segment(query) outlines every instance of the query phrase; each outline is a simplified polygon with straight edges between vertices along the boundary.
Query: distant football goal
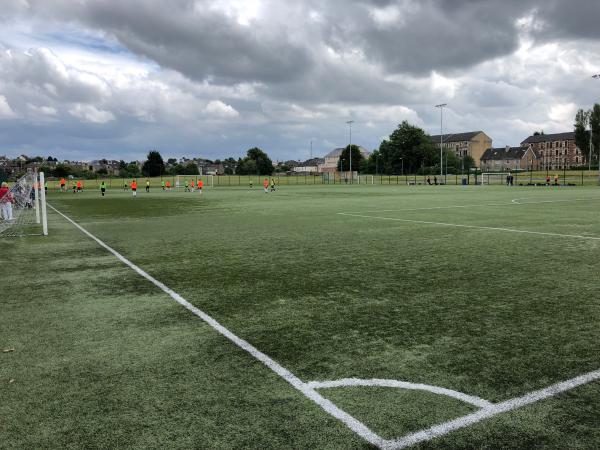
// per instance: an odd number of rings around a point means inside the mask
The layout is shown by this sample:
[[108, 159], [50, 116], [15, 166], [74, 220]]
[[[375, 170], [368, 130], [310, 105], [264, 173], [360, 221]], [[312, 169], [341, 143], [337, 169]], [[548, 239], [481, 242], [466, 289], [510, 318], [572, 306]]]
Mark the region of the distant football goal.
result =
[[29, 172], [13, 184], [3, 183], [0, 189], [0, 238], [35, 235], [48, 235], [46, 203], [44, 186], [45, 182], [43, 173]]

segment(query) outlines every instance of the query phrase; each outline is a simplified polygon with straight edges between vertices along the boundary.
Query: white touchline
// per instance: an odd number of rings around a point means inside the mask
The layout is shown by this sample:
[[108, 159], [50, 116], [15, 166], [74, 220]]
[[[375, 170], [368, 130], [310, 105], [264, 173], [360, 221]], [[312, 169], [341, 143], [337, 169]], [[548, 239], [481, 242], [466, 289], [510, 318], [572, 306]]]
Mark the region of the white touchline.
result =
[[152, 283], [181, 305], [197, 316], [222, 335], [257, 359], [281, 377], [308, 398], [318, 405], [329, 414], [342, 422], [349, 428], [368, 442], [380, 448], [387, 442], [361, 422], [346, 412], [342, 410], [329, 400], [321, 396], [316, 390], [305, 383], [288, 370], [247, 342], [230, 331], [210, 316], [194, 306], [170, 288], [147, 273], [67, 216], [48, 203], [49, 207], [72, 224], [87, 236], [116, 257], [123, 263], [128, 266], [141, 276]]
[[364, 215], [348, 213], [336, 213], [339, 215], [355, 217], [381, 220], [396, 221], [410, 223], [427, 224], [432, 225], [454, 227], [463, 228], [478, 229], [496, 231], [530, 234], [559, 237], [564, 237], [591, 240], [600, 240], [600, 237], [596, 236], [573, 235], [556, 233], [525, 230], [514, 229], [510, 228], [492, 227], [473, 225], [457, 224], [440, 222], [406, 219]]
[[397, 439], [386, 441], [383, 448], [387, 450], [393, 450], [400, 449], [439, 437], [447, 434], [451, 432], [471, 425], [500, 414], [521, 408], [528, 405], [570, 390], [593, 381], [600, 380], [600, 369], [574, 378], [566, 381], [560, 382], [540, 390], [535, 391], [520, 397], [507, 400], [476, 412], [432, 427]]
[[430, 392], [435, 394], [448, 396], [481, 408], [491, 407], [492, 403], [486, 400], [460, 392], [436, 386], [417, 383], [412, 383], [398, 380], [384, 379], [368, 379], [347, 378], [343, 379], [328, 381], [313, 381], [308, 383], [309, 386], [318, 389], [322, 389], [344, 387], [379, 387], [396, 388], [408, 390], [418, 390]]
[[552, 203], [574, 202], [587, 201], [593, 201], [600, 200], [600, 198], [582, 198], [559, 200], [535, 201], [519, 201], [522, 200], [527, 200], [527, 198], [523, 198], [521, 199], [514, 199], [510, 202], [502, 203], [480, 204], [455, 205], [445, 206], [430, 207], [397, 209], [369, 210], [357, 212], [350, 212], [345, 214], [393, 212], [405, 212], [418, 211], [439, 210], [448, 209], [465, 208], [488, 207], [497, 207], [521, 205], [530, 205]]

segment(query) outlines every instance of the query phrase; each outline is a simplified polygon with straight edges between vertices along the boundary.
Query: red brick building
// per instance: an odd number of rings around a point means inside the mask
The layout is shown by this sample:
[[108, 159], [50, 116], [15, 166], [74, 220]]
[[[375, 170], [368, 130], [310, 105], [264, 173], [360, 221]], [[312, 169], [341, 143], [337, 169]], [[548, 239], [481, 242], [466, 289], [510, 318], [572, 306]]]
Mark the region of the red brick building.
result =
[[575, 144], [575, 132], [566, 132], [568, 133], [548, 134], [534, 135], [529, 137], [521, 143], [521, 147], [526, 147], [531, 146], [537, 157], [537, 167], [540, 170], [555, 170], [568, 169], [586, 164], [586, 155]]

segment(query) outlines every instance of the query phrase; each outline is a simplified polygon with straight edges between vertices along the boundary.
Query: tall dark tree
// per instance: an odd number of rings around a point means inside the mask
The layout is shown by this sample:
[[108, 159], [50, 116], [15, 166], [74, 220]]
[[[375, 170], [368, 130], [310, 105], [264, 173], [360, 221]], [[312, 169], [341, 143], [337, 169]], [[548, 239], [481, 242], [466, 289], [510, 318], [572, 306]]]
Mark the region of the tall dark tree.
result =
[[590, 112], [590, 116], [589, 121], [592, 131], [592, 143], [594, 151], [594, 159], [599, 158], [600, 146], [600, 104], [596, 103]]
[[403, 121], [389, 137], [381, 143], [379, 150], [379, 172], [387, 174], [400, 174], [403, 167], [405, 172], [413, 172], [424, 166], [430, 166], [439, 163], [439, 154], [427, 134], [420, 128]]
[[67, 177], [67, 176], [72, 174], [73, 172], [72, 167], [66, 164], [57, 164], [57, 165], [54, 169], [53, 173], [55, 177], [62, 178]]
[[583, 155], [586, 155], [586, 160], [589, 155], [589, 149], [590, 137], [589, 133], [587, 129], [589, 123], [591, 112], [589, 111], [585, 111], [580, 108], [576, 114], [574, 127], [575, 135], [575, 142], [577, 146], [581, 151]]
[[198, 175], [199, 173], [198, 165], [194, 162], [190, 161], [183, 166], [183, 170], [181, 174], [186, 175]]
[[147, 158], [142, 167], [142, 172], [144, 176], [154, 177], [159, 176], [165, 173], [165, 167], [163, 159], [159, 152], [155, 150], [153, 150], [148, 153]]
[[235, 173], [236, 165], [237, 163], [235, 159], [231, 157], [229, 157], [223, 161], [224, 171], [225, 175], [231, 175]]
[[239, 159], [235, 170], [237, 174], [246, 175], [270, 175], [273, 173], [274, 169], [271, 159], [267, 155], [267, 154], [260, 149], [256, 147], [247, 151], [247, 156], [243, 159]]
[[364, 158], [357, 145], [348, 146], [342, 150], [340, 157], [340, 163], [342, 171], [350, 171], [350, 156], [351, 154], [352, 167], [352, 171], [360, 171], [362, 161]]
[[4, 169], [0, 167], [0, 183], [7, 181], [8, 177], [8, 176], [4, 170]]

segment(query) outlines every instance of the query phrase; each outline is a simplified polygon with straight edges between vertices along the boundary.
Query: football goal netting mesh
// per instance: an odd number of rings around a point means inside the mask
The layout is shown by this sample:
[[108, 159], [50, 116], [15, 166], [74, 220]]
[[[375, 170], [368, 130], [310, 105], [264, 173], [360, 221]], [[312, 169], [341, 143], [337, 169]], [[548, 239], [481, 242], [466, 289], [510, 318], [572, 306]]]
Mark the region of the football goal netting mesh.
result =
[[174, 185], [177, 190], [185, 190], [187, 185], [187, 190], [191, 191], [196, 189], [197, 191], [198, 183], [201, 179], [204, 188], [214, 188], [214, 175], [176, 175]]
[[9, 237], [47, 234], [47, 227], [45, 197], [45, 191], [37, 188], [44, 185], [44, 181], [43, 174], [40, 174], [40, 179], [35, 172], [29, 172], [19, 179], [11, 186], [4, 186], [0, 187], [0, 238], [5, 237]]
[[482, 185], [499, 185], [506, 184], [507, 180], [508, 173], [506, 172], [500, 173], [482, 173], [480, 183]]

